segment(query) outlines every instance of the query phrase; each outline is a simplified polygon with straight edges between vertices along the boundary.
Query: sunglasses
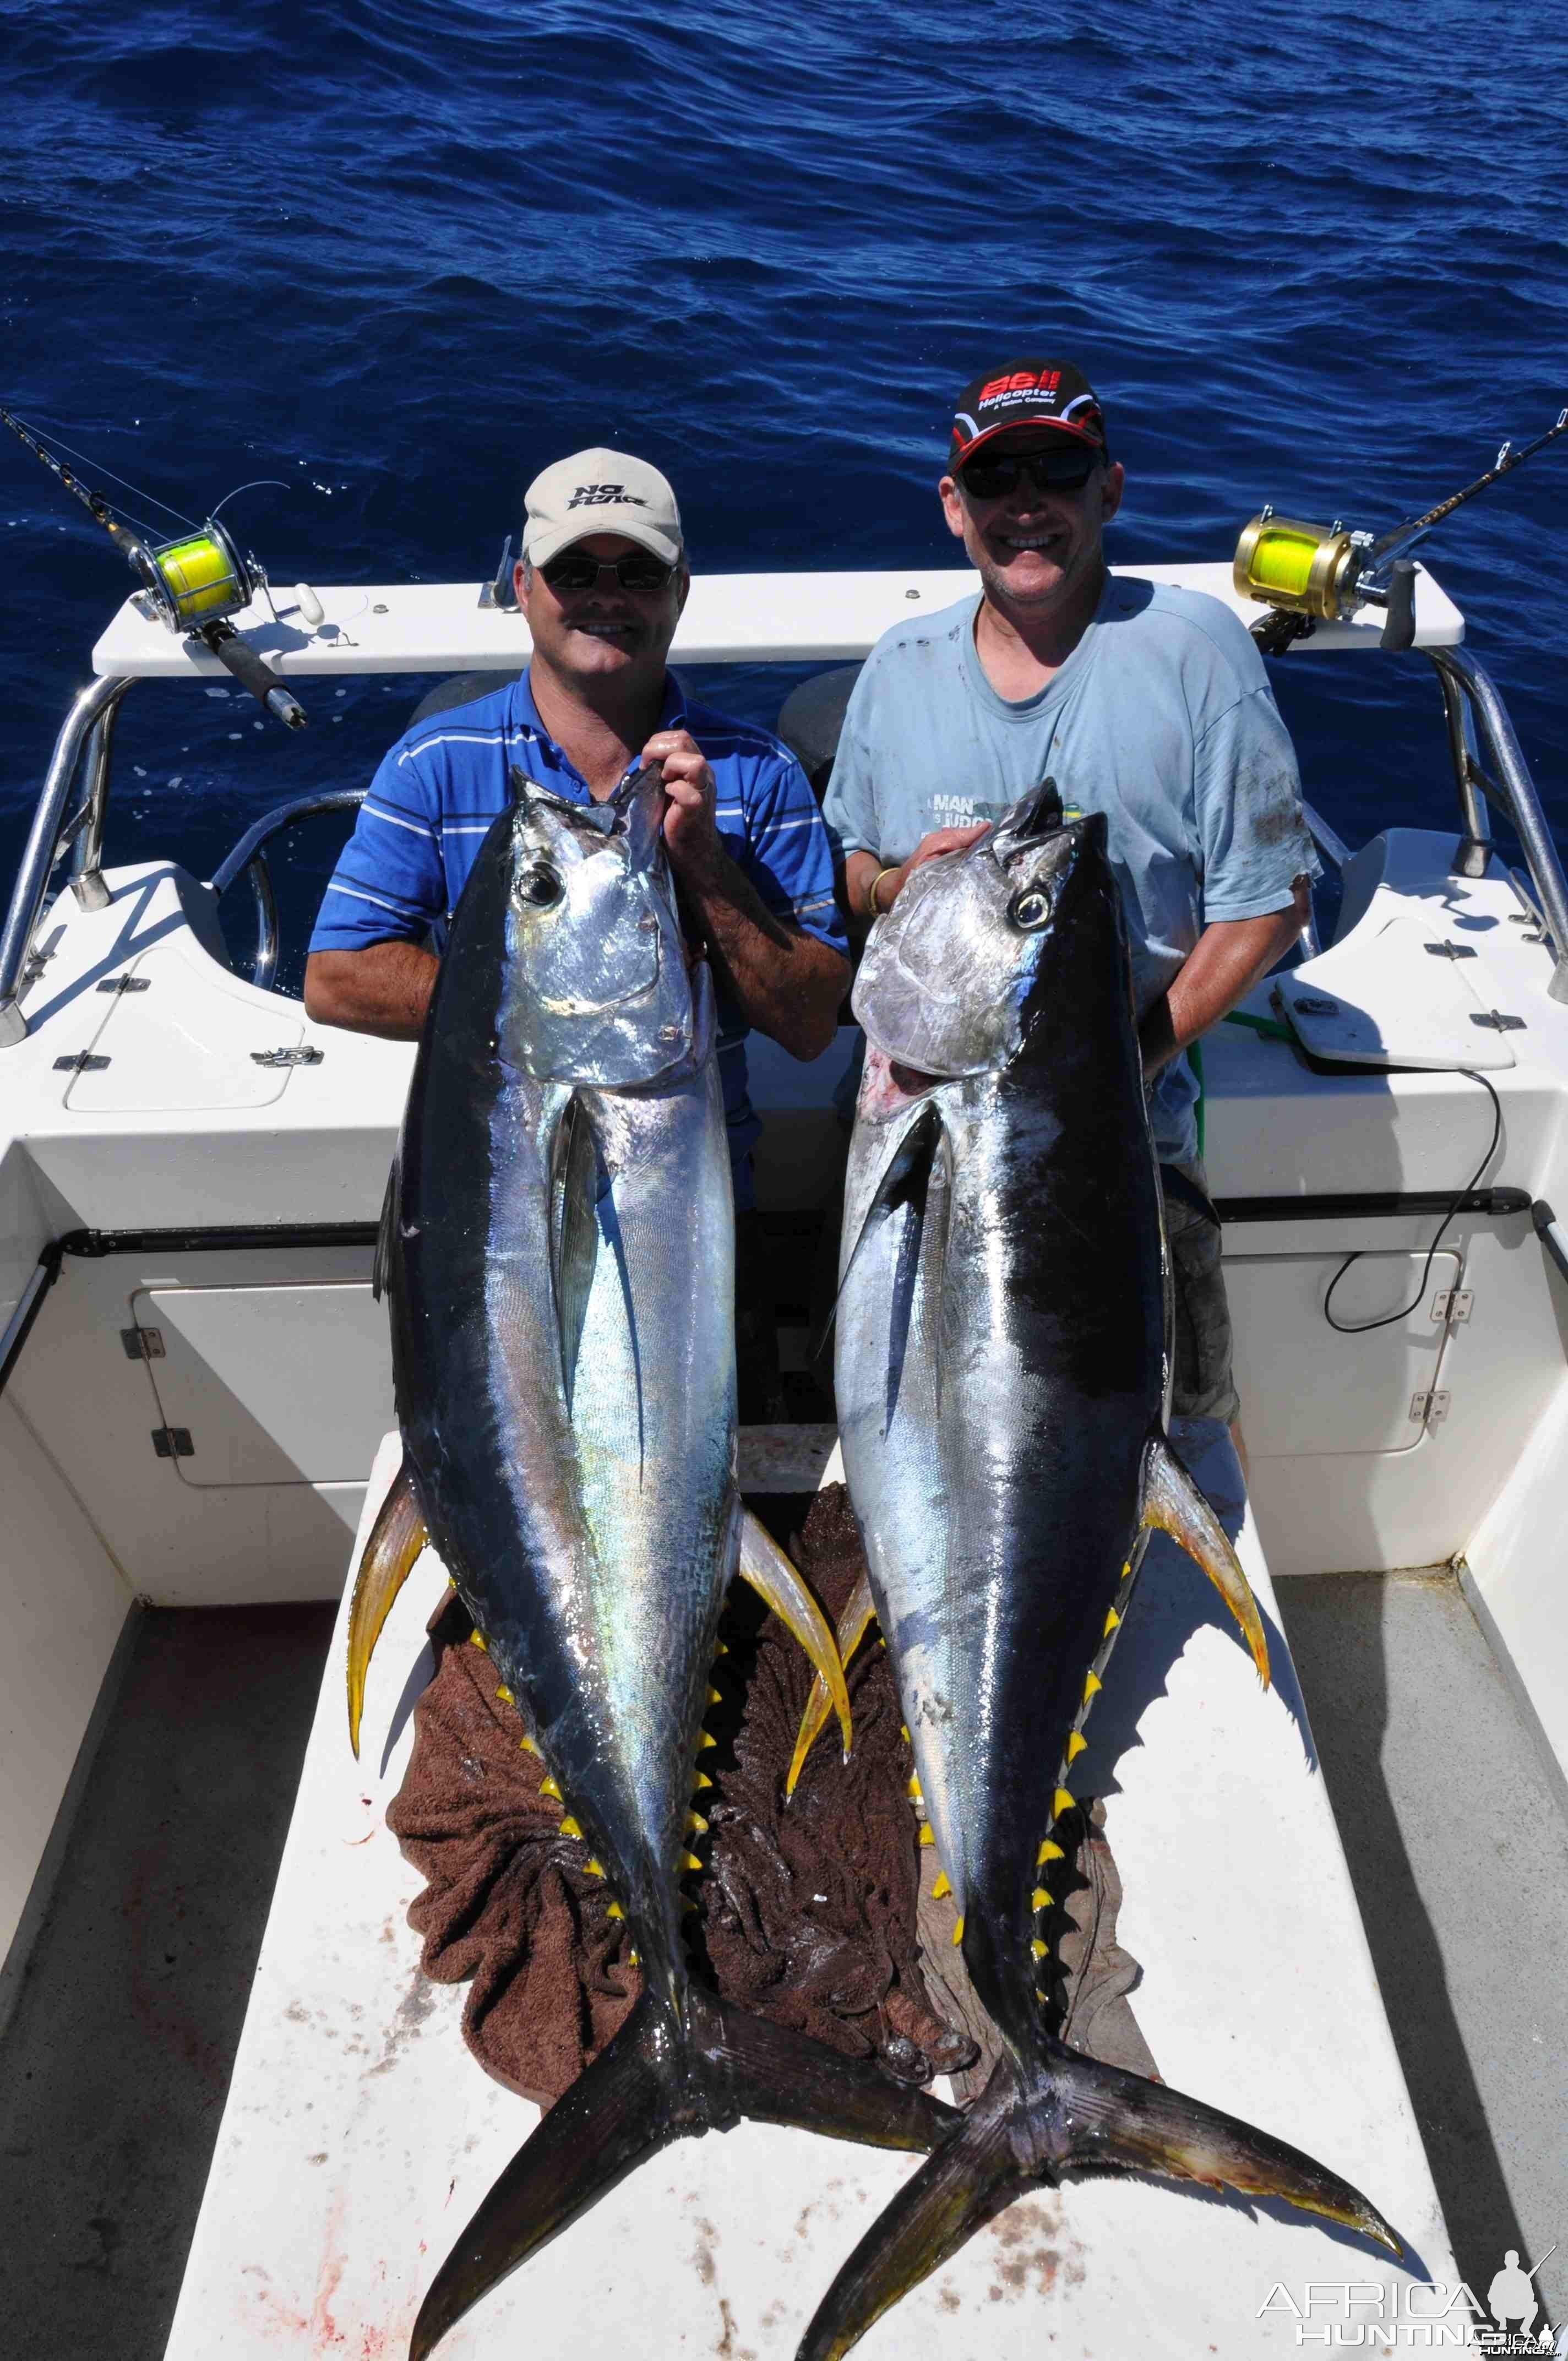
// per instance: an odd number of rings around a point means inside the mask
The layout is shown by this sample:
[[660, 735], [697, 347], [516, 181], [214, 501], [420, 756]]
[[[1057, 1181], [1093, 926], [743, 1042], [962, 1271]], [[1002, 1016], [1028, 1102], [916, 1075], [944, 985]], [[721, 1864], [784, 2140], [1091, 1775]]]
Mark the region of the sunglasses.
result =
[[990, 500], [1013, 493], [1025, 474], [1038, 491], [1069, 491], [1083, 489], [1100, 464], [1100, 454], [1069, 447], [1058, 449], [1045, 448], [1017, 453], [982, 454], [959, 466], [958, 473], [964, 488], [974, 498]]
[[600, 561], [586, 555], [566, 553], [553, 559], [540, 569], [550, 588], [556, 593], [581, 593], [597, 588], [604, 573], [612, 574], [622, 591], [649, 594], [663, 590], [670, 581], [675, 569], [648, 554], [629, 553], [612, 561]]

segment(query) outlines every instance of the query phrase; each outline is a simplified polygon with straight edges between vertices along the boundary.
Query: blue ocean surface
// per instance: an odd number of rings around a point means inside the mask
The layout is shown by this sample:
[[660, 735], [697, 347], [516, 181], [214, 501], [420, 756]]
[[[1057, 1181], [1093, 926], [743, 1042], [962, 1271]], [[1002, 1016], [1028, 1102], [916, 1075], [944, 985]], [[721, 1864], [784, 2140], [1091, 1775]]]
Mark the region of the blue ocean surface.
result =
[[[1453, 0], [1108, 5], [1091, 16], [996, 5], [702, 5], [256, 0], [247, 7], [8, 0], [0, 8], [3, 401], [86, 456], [86, 479], [156, 525], [155, 500], [197, 518], [247, 478], [272, 478], [225, 511], [280, 582], [478, 578], [490, 571], [537, 466], [589, 443], [638, 450], [673, 476], [699, 571], [950, 564], [935, 491], [954, 393], [973, 372], [1019, 350], [1075, 357], [1100, 388], [1129, 485], [1111, 554], [1123, 561], [1224, 558], [1256, 508], [1385, 527], [1477, 475], [1504, 438], [1539, 433], [1568, 398], [1568, 17], [1545, 0], [1518, 0], [1502, 16]], [[243, 699], [148, 684], [123, 709], [107, 857], [170, 854], [206, 875], [252, 817], [295, 794], [365, 782], [423, 684], [402, 680], [313, 688], [308, 730], [289, 735]], [[7, 889], [60, 716], [128, 580], [102, 533], [15, 441], [0, 437], [1, 880]], [[1428, 553], [1506, 695], [1559, 839], [1568, 843], [1568, 438], [1453, 520]], [[1453, 810], [1435, 679], [1422, 657], [1297, 652], [1273, 668], [1312, 801], [1354, 845], [1390, 820], [1448, 826]], [[283, 862], [292, 961], [341, 831], [322, 829]], [[707, 679], [704, 691], [770, 721], [794, 676], [760, 670]]]

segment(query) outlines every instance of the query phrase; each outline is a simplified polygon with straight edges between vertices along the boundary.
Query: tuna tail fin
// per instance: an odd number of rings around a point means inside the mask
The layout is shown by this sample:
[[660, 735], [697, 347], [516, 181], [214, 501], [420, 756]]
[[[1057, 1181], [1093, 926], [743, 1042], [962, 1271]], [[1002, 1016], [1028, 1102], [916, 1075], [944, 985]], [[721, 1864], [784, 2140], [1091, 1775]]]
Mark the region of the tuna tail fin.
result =
[[351, 1748], [357, 1759], [360, 1725], [368, 1665], [378, 1637], [403, 1583], [429, 1538], [412, 1464], [406, 1454], [372, 1527], [357, 1571], [350, 1609], [346, 1665], [347, 1706]]
[[1399, 2255], [1403, 2246], [1385, 2220], [1357, 2191], [1290, 2146], [1208, 2106], [1052, 2041], [1047, 2057], [1025, 2071], [1005, 2054], [958, 2132], [928, 2158], [865, 2235], [833, 2282], [797, 2350], [796, 2361], [839, 2361], [905, 2291], [948, 2260], [978, 2228], [1031, 2186], [1054, 2185], [1065, 2175], [1153, 2174], [1260, 2198], [1280, 2199], [1363, 2234]]
[[1254, 1594], [1233, 1545], [1212, 1508], [1161, 1437], [1155, 1436], [1145, 1450], [1141, 1524], [1168, 1533], [1212, 1581], [1234, 1616], [1248, 1645], [1263, 1685], [1268, 1686], [1270, 1675], [1266, 1641]]
[[610, 2044], [549, 2112], [488, 2193], [438, 2272], [422, 2303], [411, 2338], [410, 2361], [426, 2361], [445, 2334], [487, 2291], [569, 2225], [643, 2161], [682, 2136], [729, 2128], [742, 2115], [802, 2126], [864, 2143], [924, 2152], [962, 2120], [920, 2090], [894, 2083], [872, 2063], [842, 2058], [805, 2036], [754, 2017], [696, 1988], [690, 1989], [684, 2035], [670, 2000], [650, 1986]]

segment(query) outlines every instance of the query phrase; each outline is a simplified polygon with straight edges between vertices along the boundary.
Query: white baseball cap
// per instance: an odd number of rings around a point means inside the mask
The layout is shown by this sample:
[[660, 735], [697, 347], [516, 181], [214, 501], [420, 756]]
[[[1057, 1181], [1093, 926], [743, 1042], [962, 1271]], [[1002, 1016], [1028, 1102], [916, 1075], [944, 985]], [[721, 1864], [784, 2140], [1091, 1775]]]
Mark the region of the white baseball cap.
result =
[[541, 566], [577, 540], [598, 533], [616, 533], [633, 541], [672, 566], [681, 562], [684, 544], [679, 511], [672, 488], [661, 471], [632, 456], [595, 447], [556, 461], [535, 477], [526, 492], [522, 555], [532, 566]]

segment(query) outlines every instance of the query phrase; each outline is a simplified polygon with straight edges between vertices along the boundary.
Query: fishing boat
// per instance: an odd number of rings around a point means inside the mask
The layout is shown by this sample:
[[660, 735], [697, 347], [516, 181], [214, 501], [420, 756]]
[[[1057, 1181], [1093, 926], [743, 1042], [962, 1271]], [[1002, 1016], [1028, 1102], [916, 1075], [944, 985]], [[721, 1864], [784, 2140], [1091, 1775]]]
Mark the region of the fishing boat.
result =
[[[1436, 1839], [1479, 1850], [1519, 1780], [1568, 1809], [1568, 1587], [1561, 1479], [1568, 1433], [1568, 886], [1504, 703], [1433, 575], [1409, 574], [1410, 771], [1430, 783], [1431, 827], [1389, 827], [1354, 849], [1308, 809], [1338, 907], [1202, 1046], [1206, 1159], [1222, 1223], [1248, 1458], [1245, 1499], [1228, 1461], [1210, 1467], [1271, 1631], [1276, 1686], [1266, 1698], [1174, 1554], [1157, 1543], [1092, 1737], [1082, 1792], [1102, 1794], [1127, 1895], [1123, 1937], [1144, 1967], [1134, 2005], [1163, 2075], [1316, 2153], [1367, 2190], [1408, 2242], [1403, 2271], [1321, 2224], [1139, 2183], [1091, 2182], [1016, 2206], [867, 2338], [866, 2354], [1014, 2355], [1293, 2350], [1299, 2322], [1446, 2323], [1400, 2345], [1468, 2342], [1455, 2258], [1420, 2135], [1434, 2103], [1408, 2081], [1388, 2021], [1390, 1928], [1361, 1916], [1310, 1730], [1387, 1703], [1363, 1619], [1292, 1665], [1293, 1587], [1332, 1624], [1326, 1577], [1370, 1577], [1414, 1624], [1438, 1735], [1475, 1817]], [[337, 1599], [396, 1462], [387, 1321], [370, 1289], [373, 1241], [413, 1049], [317, 1025], [277, 984], [280, 944], [269, 850], [359, 798], [356, 789], [284, 801], [248, 829], [209, 880], [184, 866], [178, 843], [105, 867], [116, 714], [139, 681], [178, 682], [197, 697], [237, 666], [137, 595], [110, 622], [59, 731], [0, 939], [0, 1722], [8, 1733], [0, 1921], [13, 1996], [51, 1894], [72, 1874], [72, 1817], [137, 1610]], [[459, 1989], [423, 1987], [403, 1914], [419, 1883], [387, 1834], [441, 1571], [426, 1560], [396, 1606], [373, 1670], [359, 1765], [343, 1736], [340, 1631], [328, 1666], [168, 2355], [399, 2352], [433, 2264], [532, 2120], [463, 2055]], [[454, 2357], [547, 2347], [786, 2356], [839, 2261], [909, 2164], [750, 2123], [680, 2149], [551, 2247], [451, 2335]], [[489, 584], [392, 583], [258, 595], [232, 633], [291, 702], [348, 677], [513, 673], [528, 661], [527, 626]], [[976, 588], [966, 571], [697, 577], [674, 646], [676, 663], [852, 666], [889, 626]], [[752, 1041], [761, 1203], [803, 1268], [781, 1286], [784, 1365], [803, 1357], [809, 1221], [832, 1204], [844, 1148], [830, 1098], [854, 1048], [850, 1029], [811, 1068]], [[831, 1425], [746, 1430], [741, 1478], [759, 1491], [808, 1491], [838, 1471]], [[1486, 2037], [1529, 2043], [1530, 1975], [1554, 1976], [1561, 1895], [1516, 1944]], [[1370, 609], [1321, 623], [1313, 644], [1352, 664], [1394, 661]], [[1119, 568], [1220, 596], [1253, 623], [1262, 613], [1223, 563]], [[232, 959], [219, 906], [250, 896], [255, 949]], [[1423, 730], [1414, 687], [1431, 668], [1447, 729]], [[1431, 1790], [1395, 1800], [1416, 1825], [1446, 1808]], [[1487, 807], [1500, 812], [1522, 862], [1493, 844]]]

